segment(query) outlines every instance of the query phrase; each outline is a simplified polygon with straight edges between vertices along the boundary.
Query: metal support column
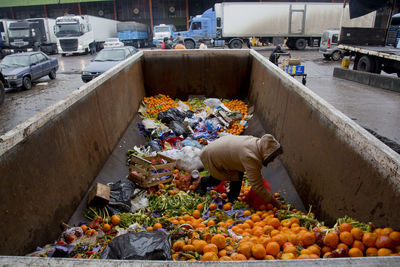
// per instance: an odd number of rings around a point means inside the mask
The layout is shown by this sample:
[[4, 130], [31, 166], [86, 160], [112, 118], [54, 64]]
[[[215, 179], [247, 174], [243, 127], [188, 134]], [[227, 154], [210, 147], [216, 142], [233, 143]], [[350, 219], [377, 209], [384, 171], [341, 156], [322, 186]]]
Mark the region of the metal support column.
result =
[[43, 5], [45, 18], [48, 18], [47, 9], [46, 5]]
[[189, 13], [188, 4], [188, 0], [186, 0], [186, 16], [187, 30], [189, 30]]
[[150, 17], [151, 25], [151, 29], [153, 29], [153, 21], [152, 6], [152, 2], [153, 1], [149, 0], [149, 5]]
[[78, 9], [79, 15], [82, 15], [81, 9], [80, 2], [78, 2]]
[[116, 0], [113, 0], [114, 14], [114, 19], [117, 20], [118, 20], [117, 15], [116, 4]]
[[14, 14], [12, 7], [10, 7], [11, 18], [14, 19], [15, 19]]

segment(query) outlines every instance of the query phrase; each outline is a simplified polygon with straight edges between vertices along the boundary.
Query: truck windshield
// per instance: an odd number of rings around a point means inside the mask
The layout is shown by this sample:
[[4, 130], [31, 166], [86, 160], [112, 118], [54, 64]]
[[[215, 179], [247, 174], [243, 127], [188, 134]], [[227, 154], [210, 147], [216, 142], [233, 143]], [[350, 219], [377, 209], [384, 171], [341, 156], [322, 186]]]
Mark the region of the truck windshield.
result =
[[121, 61], [125, 59], [125, 51], [121, 49], [117, 49], [119, 50], [104, 50], [100, 51], [98, 55], [95, 59], [94, 61]]
[[164, 27], [166, 26], [162, 27], [155, 27], [155, 31], [156, 33], [163, 32], [170, 32], [170, 31], [169, 27]]
[[21, 37], [19, 38], [26, 37], [30, 37], [29, 33], [29, 29], [10, 29], [9, 32], [9, 37], [14, 38], [16, 38]]
[[78, 23], [74, 23], [72, 24], [56, 24], [55, 29], [55, 33], [57, 37], [70, 36], [79, 36], [83, 34]]
[[28, 55], [22, 55], [20, 56], [6, 56], [2, 61], [0, 65], [3, 68], [15, 67], [24, 66], [29, 66], [30, 64], [30, 59]]

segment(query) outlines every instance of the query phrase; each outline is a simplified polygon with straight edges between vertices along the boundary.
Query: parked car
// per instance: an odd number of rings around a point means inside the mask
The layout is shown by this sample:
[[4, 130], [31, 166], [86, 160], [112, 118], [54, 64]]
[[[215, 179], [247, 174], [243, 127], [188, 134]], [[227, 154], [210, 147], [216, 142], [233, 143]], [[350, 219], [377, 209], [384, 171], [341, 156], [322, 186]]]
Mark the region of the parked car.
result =
[[323, 32], [320, 44], [319, 52], [321, 52], [326, 59], [331, 59], [336, 61], [341, 59], [343, 56], [344, 51], [341, 50], [337, 48], [339, 35], [339, 30], [327, 30]]
[[5, 88], [4, 86], [5, 80], [3, 75], [0, 71], [0, 103], [1, 105], [4, 101], [5, 97]]
[[119, 38], [107, 38], [104, 43], [104, 48], [113, 47], [119, 47], [124, 46], [124, 43], [119, 40]]
[[48, 75], [50, 79], [56, 79], [56, 72], [58, 69], [58, 60], [50, 57], [43, 53], [39, 51], [32, 52], [20, 53], [9, 55], [4, 58], [0, 64], [1, 69], [5, 79], [5, 86], [7, 87], [16, 88], [21, 87], [25, 90], [29, 90], [32, 86], [32, 82], [44, 76]]
[[137, 52], [136, 48], [129, 46], [122, 46], [124, 47], [105, 48], [99, 52], [95, 59], [93, 59], [91, 63], [87, 66], [83, 70], [81, 78], [82, 78], [83, 82], [88, 82], [93, 79], [105, 72], [134, 54]]

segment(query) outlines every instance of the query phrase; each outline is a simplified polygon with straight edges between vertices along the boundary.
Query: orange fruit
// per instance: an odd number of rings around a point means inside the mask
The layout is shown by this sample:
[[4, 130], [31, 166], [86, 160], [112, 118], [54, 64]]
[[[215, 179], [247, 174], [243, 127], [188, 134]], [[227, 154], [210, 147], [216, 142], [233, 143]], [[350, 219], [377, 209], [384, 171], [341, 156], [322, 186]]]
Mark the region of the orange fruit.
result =
[[391, 249], [385, 248], [381, 248], [377, 251], [377, 255], [380, 256], [390, 256], [391, 252], [392, 253]]
[[266, 252], [265, 247], [261, 244], [255, 244], [257, 245], [253, 246], [251, 250], [252, 252], [253, 257], [257, 259], [262, 259], [266, 256]]
[[203, 252], [204, 247], [207, 245], [207, 242], [203, 240], [193, 240], [192, 244], [193, 244], [194, 247], [196, 252], [200, 253], [204, 253]]
[[111, 217], [111, 221], [113, 225], [118, 225], [120, 222], [120, 217], [118, 215], [114, 215]]
[[162, 227], [161, 223], [156, 223], [153, 225], [153, 229], [156, 230], [162, 228]]
[[209, 207], [209, 210], [212, 211], [217, 209], [217, 205], [215, 203], [211, 203]]
[[348, 253], [349, 256], [352, 257], [363, 257], [363, 253], [360, 249], [356, 248], [351, 248]]
[[109, 232], [111, 229], [111, 225], [110, 225], [106, 223], [102, 226], [104, 227], [101, 229], [105, 232]]
[[335, 232], [331, 231], [332, 232], [327, 233], [323, 240], [323, 243], [327, 246], [334, 248], [338, 245], [339, 241], [339, 237]]
[[389, 236], [393, 241], [395, 245], [400, 245], [400, 232], [394, 231], [390, 233]]
[[373, 256], [377, 256], [378, 249], [374, 247], [370, 247], [366, 249], [365, 255], [368, 257]]
[[183, 246], [182, 250], [185, 251], [195, 251], [195, 247], [192, 245], [188, 244], [188, 245]]
[[221, 234], [218, 234], [214, 235], [211, 239], [211, 243], [216, 245], [218, 249], [222, 249], [226, 247], [226, 239], [224, 235]]
[[287, 245], [289, 246], [285, 246], [283, 250], [284, 254], [287, 253], [291, 253], [295, 254], [297, 250], [295, 246], [293, 245]]
[[253, 222], [257, 222], [261, 221], [261, 219], [259, 215], [257, 214], [253, 214], [251, 215], [251, 219]]
[[351, 231], [351, 233], [354, 239], [357, 240], [362, 240], [363, 235], [363, 231], [359, 228], [352, 228]]
[[231, 257], [233, 261], [246, 261], [247, 259], [247, 258], [244, 254], [238, 253], [234, 253]]
[[341, 232], [339, 236], [341, 241], [342, 242], [347, 245], [351, 245], [353, 242], [353, 237], [351, 233], [347, 231], [342, 231], [344, 232]]
[[383, 229], [382, 230], [380, 234], [380, 235], [384, 235], [389, 236], [392, 231], [393, 233], [393, 229], [388, 227], [387, 227]]
[[246, 258], [249, 258], [251, 255], [251, 251], [252, 243], [248, 242], [242, 242], [237, 249], [237, 252], [242, 254], [246, 256]]
[[279, 219], [275, 218], [273, 218], [271, 219], [269, 224], [276, 229], [281, 225]]
[[232, 208], [232, 204], [229, 202], [223, 205], [223, 210], [227, 211], [231, 209]]
[[339, 245], [338, 243], [337, 249], [342, 248], [344, 248], [348, 253], [349, 247], [348, 245], [344, 243], [340, 243]]
[[316, 239], [315, 238], [314, 233], [312, 232], [306, 232], [301, 235], [300, 240], [303, 244], [304, 246], [308, 246], [314, 244]]
[[266, 253], [270, 255], [275, 256], [280, 252], [280, 247], [279, 243], [275, 242], [276, 241], [272, 241], [268, 243], [266, 247]]
[[210, 243], [212, 244], [208, 244], [203, 247], [203, 253], [210, 252], [214, 252], [216, 255], [218, 252], [218, 247], [214, 244]]
[[381, 248], [392, 248], [394, 245], [394, 243], [392, 239], [387, 235], [380, 235], [379, 237], [378, 235], [375, 245], [378, 249]]
[[214, 252], [207, 252], [201, 257], [201, 261], [218, 261], [219, 259], [216, 253]]
[[259, 237], [264, 234], [264, 230], [263, 228], [259, 226], [255, 226], [252, 230], [253, 235], [257, 237]]
[[302, 254], [298, 256], [297, 259], [310, 259], [310, 256], [307, 254]]
[[199, 204], [197, 204], [196, 209], [200, 211], [202, 211], [204, 209], [204, 205], [201, 203]]
[[264, 259], [265, 260], [275, 260], [274, 256], [270, 255], [266, 255]]
[[88, 229], [88, 227], [87, 226], [83, 224], [83, 225], [80, 226], [80, 227], [82, 230], [84, 234]]
[[250, 216], [251, 214], [252, 213], [248, 210], [246, 210], [243, 212], [243, 216], [246, 217]]
[[307, 248], [311, 253], [311, 254], [315, 254], [319, 256], [321, 252], [320, 253], [320, 249], [318, 245], [314, 244], [315, 245], [312, 245]]
[[348, 231], [346, 232], [351, 232], [352, 228], [353, 228], [351, 224], [349, 223], [345, 222], [341, 224], [340, 224], [339, 228], [340, 232], [343, 232]]
[[201, 214], [199, 210], [194, 210], [193, 213], [193, 217], [197, 219], [200, 218]]
[[182, 250], [185, 245], [185, 242], [182, 240], [179, 240], [175, 241], [173, 245], [173, 249], [175, 252], [180, 251]]
[[324, 255], [328, 252], [332, 252], [332, 248], [331, 248], [327, 246], [323, 247], [321, 250], [321, 254]]
[[150, 226], [146, 228], [146, 231], [150, 232], [148, 231], [153, 231], [154, 230], [152, 226], [151, 228]]
[[207, 226], [215, 225], [215, 221], [213, 220], [211, 220], [207, 222]]
[[362, 241], [363, 242], [365, 246], [370, 247], [376, 246], [375, 245], [377, 237], [377, 234], [375, 233], [370, 233], [366, 232], [368, 233], [364, 233]]
[[219, 258], [219, 261], [233, 261], [233, 259], [231, 257], [227, 256], [223, 256]]
[[277, 242], [281, 247], [286, 241], [287, 243], [287, 237], [284, 235], [279, 233], [279, 234], [276, 235], [272, 237], [272, 241], [273, 241]]
[[352, 245], [353, 248], [358, 248], [362, 251], [366, 250], [365, 249], [365, 245], [363, 244], [364, 243], [358, 240], [355, 240]]

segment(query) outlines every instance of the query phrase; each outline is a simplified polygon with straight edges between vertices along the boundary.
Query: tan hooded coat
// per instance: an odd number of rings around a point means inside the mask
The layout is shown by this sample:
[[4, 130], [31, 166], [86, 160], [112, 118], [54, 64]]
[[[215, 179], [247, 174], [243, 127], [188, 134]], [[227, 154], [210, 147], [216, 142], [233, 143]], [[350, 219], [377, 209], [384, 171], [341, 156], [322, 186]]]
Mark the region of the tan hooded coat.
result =
[[261, 170], [264, 160], [279, 148], [280, 144], [275, 139], [272, 135], [266, 134], [260, 138], [249, 136], [224, 136], [209, 144], [201, 151], [200, 158], [204, 166], [214, 178], [223, 181], [238, 181], [239, 179], [238, 172], [246, 172], [249, 182], [252, 186], [252, 188], [260, 197], [269, 202], [272, 199], [270, 193], [263, 187]]

